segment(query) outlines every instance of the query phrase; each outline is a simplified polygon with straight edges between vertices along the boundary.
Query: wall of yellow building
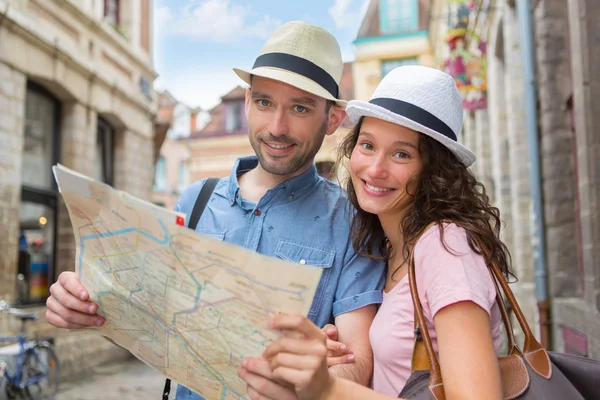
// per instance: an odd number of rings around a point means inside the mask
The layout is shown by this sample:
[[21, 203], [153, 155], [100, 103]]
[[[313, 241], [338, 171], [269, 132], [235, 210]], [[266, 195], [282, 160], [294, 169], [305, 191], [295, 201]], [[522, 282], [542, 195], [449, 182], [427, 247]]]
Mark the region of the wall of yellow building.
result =
[[435, 65], [429, 38], [427, 35], [404, 38], [375, 40], [364, 43], [356, 44], [355, 49], [355, 61], [353, 65], [354, 88], [355, 98], [361, 100], [368, 100], [371, 96], [382, 78], [382, 62], [388, 60], [393, 60], [417, 58], [419, 64], [434, 67]]

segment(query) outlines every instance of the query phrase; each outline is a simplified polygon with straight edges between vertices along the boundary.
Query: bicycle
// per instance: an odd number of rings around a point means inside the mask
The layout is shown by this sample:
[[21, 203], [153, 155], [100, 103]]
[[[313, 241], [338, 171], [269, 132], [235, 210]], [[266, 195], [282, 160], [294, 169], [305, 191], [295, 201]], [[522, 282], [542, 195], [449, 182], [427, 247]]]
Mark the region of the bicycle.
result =
[[4, 301], [0, 300], [0, 312], [7, 312], [21, 321], [21, 332], [16, 336], [0, 337], [0, 342], [18, 342], [19, 348], [15, 372], [13, 376], [8, 370], [6, 363], [0, 360], [0, 377], [6, 377], [6, 395], [8, 399], [26, 399], [33, 400], [52, 399], [58, 391], [60, 380], [59, 362], [53, 349], [53, 339], [28, 339], [26, 335], [26, 322], [38, 319], [37, 314], [27, 313], [11, 307]]

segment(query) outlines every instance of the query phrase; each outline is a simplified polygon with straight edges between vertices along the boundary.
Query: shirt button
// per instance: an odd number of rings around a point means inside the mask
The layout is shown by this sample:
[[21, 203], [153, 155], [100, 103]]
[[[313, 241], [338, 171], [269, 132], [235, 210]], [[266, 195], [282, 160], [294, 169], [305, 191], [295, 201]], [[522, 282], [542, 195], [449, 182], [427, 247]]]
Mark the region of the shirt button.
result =
[[258, 209], [257, 210], [256, 209], [254, 213], [256, 216], [260, 216], [261, 215], [261, 211]]
[[292, 193], [289, 195], [289, 199], [292, 200], [294, 199], [294, 193]]
[[302, 259], [300, 260], [300, 264], [305, 265], [306, 264], [306, 260]]

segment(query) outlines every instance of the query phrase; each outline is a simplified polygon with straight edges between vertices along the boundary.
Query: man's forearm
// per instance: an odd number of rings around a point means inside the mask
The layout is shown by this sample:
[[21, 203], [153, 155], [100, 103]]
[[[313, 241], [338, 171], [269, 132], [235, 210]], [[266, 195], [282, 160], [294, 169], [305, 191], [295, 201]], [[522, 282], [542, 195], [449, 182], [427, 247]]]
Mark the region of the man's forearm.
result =
[[348, 364], [341, 364], [335, 365], [329, 368], [330, 373], [334, 376], [355, 382], [364, 386], [369, 386], [370, 384], [373, 368], [372, 361], [361, 357], [357, 356], [354, 363]]
[[340, 315], [335, 318], [335, 325], [338, 330], [338, 334], [337, 341], [344, 344], [352, 351], [355, 358], [354, 363], [348, 364], [337, 364], [328, 369], [335, 376], [347, 380], [352, 381], [364, 386], [369, 386], [371, 380], [373, 369], [373, 355], [369, 339], [369, 330], [377, 310], [375, 305], [368, 305]]

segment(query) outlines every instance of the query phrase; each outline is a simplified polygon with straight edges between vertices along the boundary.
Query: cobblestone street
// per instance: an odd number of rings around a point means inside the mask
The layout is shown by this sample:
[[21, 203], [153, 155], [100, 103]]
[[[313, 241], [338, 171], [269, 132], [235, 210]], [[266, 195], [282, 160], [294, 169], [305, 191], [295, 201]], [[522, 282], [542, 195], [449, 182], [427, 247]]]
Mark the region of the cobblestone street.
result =
[[[138, 361], [134, 360], [116, 365], [108, 365], [95, 368], [94, 374], [76, 381], [62, 383], [56, 400], [118, 400], [141, 399], [160, 399], [165, 380], [162, 375]], [[172, 386], [171, 400], [175, 398], [176, 382]]]

